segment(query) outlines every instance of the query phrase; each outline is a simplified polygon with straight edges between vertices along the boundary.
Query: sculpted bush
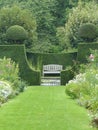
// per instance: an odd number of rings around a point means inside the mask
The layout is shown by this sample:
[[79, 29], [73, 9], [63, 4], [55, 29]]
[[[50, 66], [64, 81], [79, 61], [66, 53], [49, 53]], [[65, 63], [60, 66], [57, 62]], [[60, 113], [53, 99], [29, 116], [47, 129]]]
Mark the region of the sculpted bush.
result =
[[22, 41], [28, 38], [28, 34], [24, 28], [18, 25], [14, 25], [14, 26], [9, 27], [6, 32], [6, 36], [8, 40], [21, 41]]
[[97, 29], [95, 25], [91, 23], [86, 23], [80, 26], [78, 34], [80, 38], [82, 38], [84, 40], [90, 42], [88, 41], [93, 41], [97, 36]]

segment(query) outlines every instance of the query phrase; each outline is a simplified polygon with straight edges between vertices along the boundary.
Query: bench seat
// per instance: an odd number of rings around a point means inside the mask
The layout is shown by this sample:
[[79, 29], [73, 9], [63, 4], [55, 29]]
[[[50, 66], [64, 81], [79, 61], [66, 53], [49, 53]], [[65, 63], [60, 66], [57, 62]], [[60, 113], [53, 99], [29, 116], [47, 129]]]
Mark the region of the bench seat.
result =
[[60, 74], [63, 67], [62, 66], [62, 65], [53, 64], [49, 64], [47, 65], [43, 65], [43, 76], [46, 74]]

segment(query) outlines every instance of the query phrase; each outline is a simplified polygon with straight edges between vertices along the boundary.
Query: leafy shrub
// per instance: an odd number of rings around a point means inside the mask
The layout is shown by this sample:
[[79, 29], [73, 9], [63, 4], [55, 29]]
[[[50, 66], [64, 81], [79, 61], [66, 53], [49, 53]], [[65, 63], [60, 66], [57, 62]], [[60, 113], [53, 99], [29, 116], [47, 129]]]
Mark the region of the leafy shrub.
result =
[[11, 84], [13, 90], [19, 90], [20, 92], [19, 88], [23, 89], [24, 87], [21, 86], [26, 86], [26, 84], [23, 80], [22, 82], [19, 76], [19, 68], [18, 64], [16, 64], [13, 60], [12, 62], [11, 58], [7, 58], [5, 57], [2, 59], [0, 59], [0, 79], [5, 81], [9, 81]]
[[66, 92], [72, 99], [76, 99], [79, 98], [80, 90], [76, 83], [71, 83], [73, 84], [69, 83], [66, 87]]
[[15, 83], [15, 86], [17, 86], [16, 89], [17, 87], [17, 92], [15, 93], [18, 93], [23, 92], [26, 87], [27, 87], [27, 83], [25, 81], [19, 80], [17, 80], [19, 81]]
[[19, 76], [19, 69], [18, 64], [17, 64], [10, 59], [11, 58], [5, 58], [5, 57], [2, 59], [0, 59], [0, 103], [6, 102], [5, 101], [9, 98], [11, 98], [17, 94], [19, 94], [19, 92], [23, 92], [25, 87], [27, 86], [27, 83], [21, 80]]
[[84, 76], [85, 75], [80, 74], [76, 76], [75, 79], [69, 81], [67, 85], [66, 86], [66, 93], [70, 96], [72, 97], [70, 98], [76, 99], [80, 97], [81, 85], [82, 81], [83, 83], [85, 79]]
[[73, 97], [79, 99], [78, 102], [78, 103], [83, 105], [83, 106], [87, 108], [89, 105], [89, 109], [92, 109], [92, 111], [95, 111], [92, 106], [93, 96], [95, 99], [95, 95], [97, 98], [97, 94], [95, 94], [96, 92], [98, 81], [97, 74], [98, 76], [97, 72], [98, 74], [98, 70], [94, 69], [91, 68], [91, 69], [86, 70], [86, 72], [82, 74], [83, 73], [78, 74], [73, 80], [69, 81], [69, 82], [66, 86], [66, 90], [67, 94], [73, 98]]
[[91, 104], [89, 109], [92, 111], [94, 112], [92, 113], [96, 113], [98, 108], [98, 85], [96, 86], [95, 87], [92, 92], [91, 96], [91, 100], [90, 103], [91, 101], [90, 105]]
[[19, 69], [18, 64], [17, 64], [14, 62], [9, 58], [4, 57], [3, 59], [0, 59], [0, 79], [2, 80], [6, 80], [12, 83], [13, 83], [14, 86], [14, 82], [19, 80]]
[[86, 41], [93, 41], [97, 36], [97, 28], [94, 24], [90, 23], [84, 23], [86, 24], [82, 24], [79, 29], [78, 33], [79, 37]]
[[69, 81], [69, 82], [66, 86], [66, 93], [73, 98], [76, 98], [79, 104], [83, 106], [88, 109], [89, 109], [90, 113], [90, 116], [92, 120], [92, 125], [98, 127], [98, 63], [97, 65], [98, 61], [98, 50], [94, 50], [94, 52], [92, 49], [92, 53], [94, 57], [93, 60], [90, 60], [88, 65], [87, 63], [84, 71], [84, 69], [82, 69], [82, 71], [83, 73], [78, 74], [73, 80]]
[[9, 27], [6, 32], [6, 35], [7, 39], [17, 41], [22, 41], [26, 39], [27, 39], [28, 36], [26, 31], [23, 27], [18, 25], [14, 25], [14, 26]]

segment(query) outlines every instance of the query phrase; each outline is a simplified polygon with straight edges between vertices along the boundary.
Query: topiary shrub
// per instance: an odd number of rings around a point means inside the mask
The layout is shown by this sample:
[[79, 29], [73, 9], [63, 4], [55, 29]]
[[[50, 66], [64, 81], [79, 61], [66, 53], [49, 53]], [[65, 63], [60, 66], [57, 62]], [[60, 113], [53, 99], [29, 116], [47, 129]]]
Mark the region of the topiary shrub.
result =
[[28, 34], [25, 29], [21, 26], [17, 25], [15, 25], [10, 27], [9, 27], [6, 32], [6, 37], [8, 40], [17, 41], [22, 41], [27, 39], [28, 35]]
[[89, 42], [94, 40], [97, 36], [97, 29], [96, 25], [95, 25], [91, 23], [84, 23], [86, 24], [82, 24], [79, 29], [78, 32], [79, 37], [83, 39], [84, 40]]

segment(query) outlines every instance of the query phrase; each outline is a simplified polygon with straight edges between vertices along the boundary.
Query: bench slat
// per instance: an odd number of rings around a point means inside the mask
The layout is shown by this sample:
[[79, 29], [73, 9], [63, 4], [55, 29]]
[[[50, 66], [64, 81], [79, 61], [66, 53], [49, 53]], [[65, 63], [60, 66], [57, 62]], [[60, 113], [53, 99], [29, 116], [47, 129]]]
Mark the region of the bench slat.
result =
[[63, 66], [61, 65], [54, 64], [51, 64], [47, 65], [43, 65], [43, 75], [46, 74], [60, 74], [60, 73], [63, 68]]

